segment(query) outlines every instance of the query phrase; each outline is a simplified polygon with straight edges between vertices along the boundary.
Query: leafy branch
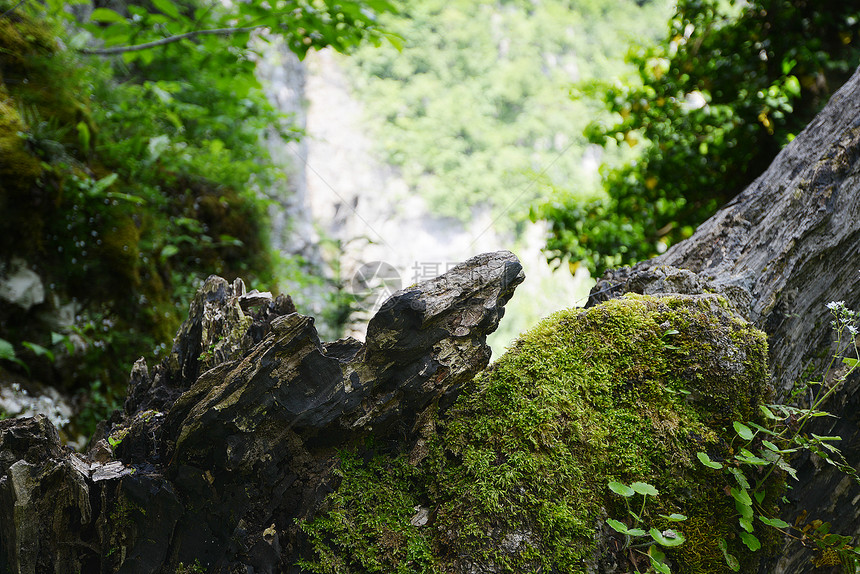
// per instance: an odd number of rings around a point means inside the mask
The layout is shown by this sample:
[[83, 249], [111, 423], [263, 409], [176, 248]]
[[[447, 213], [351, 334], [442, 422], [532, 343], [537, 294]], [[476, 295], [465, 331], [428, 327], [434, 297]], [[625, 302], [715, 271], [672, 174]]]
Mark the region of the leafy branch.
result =
[[255, 26], [198, 30], [167, 37], [157, 40], [140, 44], [127, 46], [117, 46], [108, 48], [94, 49], [83, 49], [79, 50], [81, 53], [91, 55], [111, 55], [144, 50], [180, 41], [184, 39], [205, 35], [229, 36], [236, 34], [247, 33], [257, 29], [266, 27], [266, 25], [259, 25]]

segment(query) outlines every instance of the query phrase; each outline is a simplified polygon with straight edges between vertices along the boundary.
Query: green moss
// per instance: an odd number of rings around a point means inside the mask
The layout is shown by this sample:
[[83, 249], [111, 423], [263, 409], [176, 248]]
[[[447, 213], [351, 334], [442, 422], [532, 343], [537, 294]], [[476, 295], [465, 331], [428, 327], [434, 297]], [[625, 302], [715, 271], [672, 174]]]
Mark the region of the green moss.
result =
[[0, 179], [3, 183], [4, 188], [17, 192], [24, 192], [29, 191], [42, 171], [39, 160], [27, 152], [24, 145], [24, 141], [18, 134], [26, 129], [15, 107], [14, 100], [0, 87]]
[[[631, 296], [588, 310], [568, 310], [553, 315], [523, 337], [489, 369], [471, 381], [450, 411], [436, 415], [435, 431], [428, 436], [423, 458], [394, 453], [381, 453], [366, 464], [348, 454], [342, 457], [343, 482], [318, 519], [302, 525], [315, 545], [317, 560], [308, 562], [314, 572], [370, 572], [402, 568], [414, 572], [462, 570], [470, 562], [493, 562], [503, 572], [549, 571], [584, 572], [586, 562], [594, 560], [596, 527], [605, 508], [611, 516], [626, 517], [626, 508], [606, 487], [609, 480], [650, 482], [660, 490], [649, 517], [651, 526], [668, 528], [657, 515], [678, 512], [691, 517], [684, 529], [688, 542], [669, 555], [676, 567], [673, 572], [704, 574], [726, 570], [717, 539], [728, 537], [731, 550], [749, 568], [757, 559], [732, 538], [736, 523], [733, 499], [725, 494], [726, 477], [702, 467], [694, 455], [705, 450], [718, 459], [728, 454], [731, 437], [725, 430], [733, 420], [757, 420], [757, 407], [766, 389], [766, 339], [762, 333], [729, 315], [718, 298], [656, 298]], [[410, 563], [403, 551], [416, 541], [432, 549], [432, 557]], [[432, 509], [427, 527], [409, 525], [417, 505]], [[397, 533], [397, 552], [383, 553], [385, 528]], [[385, 560], [363, 560], [360, 556], [385, 556]]]

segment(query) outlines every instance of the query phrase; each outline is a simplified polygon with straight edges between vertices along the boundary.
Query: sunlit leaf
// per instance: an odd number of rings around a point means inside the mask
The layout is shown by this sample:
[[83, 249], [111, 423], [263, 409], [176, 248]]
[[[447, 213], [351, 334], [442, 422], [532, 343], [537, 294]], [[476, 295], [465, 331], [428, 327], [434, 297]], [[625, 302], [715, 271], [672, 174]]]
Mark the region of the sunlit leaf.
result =
[[742, 423], [736, 421], [732, 423], [735, 430], [740, 437], [745, 440], [751, 440], [754, 436], [753, 431], [746, 425]]
[[610, 482], [608, 485], [610, 489], [617, 494], [626, 497], [630, 497], [634, 495], [635, 491], [631, 488], [623, 483], [617, 482]]
[[666, 530], [662, 532], [655, 528], [650, 528], [649, 533], [654, 540], [660, 544], [667, 547], [672, 547], [679, 546], [685, 542], [685, 539], [681, 533], [671, 530]]
[[650, 484], [642, 482], [633, 482], [630, 486], [635, 492], [642, 495], [657, 496], [659, 495], [659, 491], [655, 487]]
[[715, 469], [720, 469], [724, 467], [721, 463], [711, 460], [707, 454], [703, 452], [697, 452], [696, 456], [700, 461], [704, 465], [710, 468]]
[[152, 0], [153, 5], [160, 11], [166, 15], [174, 19], [180, 19], [180, 14], [179, 10], [175, 4], [170, 0]]
[[104, 22], [108, 23], [113, 22], [120, 22], [125, 23], [126, 19], [118, 13], [108, 8], [97, 8], [90, 14], [90, 20], [98, 22]]
[[628, 527], [623, 523], [615, 519], [608, 518], [606, 522], [609, 526], [619, 533], [626, 534], [628, 533]]

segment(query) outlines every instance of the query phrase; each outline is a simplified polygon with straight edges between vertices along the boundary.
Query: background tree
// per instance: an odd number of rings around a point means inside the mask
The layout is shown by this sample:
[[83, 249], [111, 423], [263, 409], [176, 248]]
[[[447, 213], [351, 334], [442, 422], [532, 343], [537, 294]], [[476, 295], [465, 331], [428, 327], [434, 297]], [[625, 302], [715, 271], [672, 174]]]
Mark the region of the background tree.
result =
[[590, 144], [582, 134], [588, 119], [604, 112], [593, 102], [568, 98], [570, 82], [617, 75], [626, 67], [623, 61], [626, 43], [633, 38], [658, 38], [653, 32], [671, 12], [668, 2], [656, 0], [641, 6], [631, 0], [550, 0], [538, 3], [527, 0], [413, 0], [382, 19], [387, 29], [401, 36], [400, 46], [360, 47], [346, 64], [358, 96], [373, 119], [373, 134], [387, 163], [397, 167], [411, 190], [426, 200], [431, 213], [468, 221], [480, 207], [491, 211], [497, 228], [505, 231], [525, 227], [529, 206], [543, 194], [545, 181], [594, 181], [582, 160]]
[[633, 49], [628, 56], [638, 72], [627, 82], [597, 82], [583, 87], [579, 94], [599, 96], [617, 120], [613, 123], [593, 122], [585, 132], [591, 141], [608, 148], [627, 143], [638, 152], [632, 161], [602, 167], [604, 194], [585, 201], [566, 191], [534, 212], [532, 217], [547, 220], [551, 228], [546, 250], [550, 260], [583, 261], [593, 274], [601, 274], [605, 269], [650, 257], [692, 234], [694, 228], [750, 183], [819, 110], [832, 92], [844, 82], [858, 63], [860, 10], [857, 2], [822, 2], [787, 0], [756, 0], [746, 3], [715, 0], [680, 0], [664, 41], [655, 47]]
[[254, 73], [255, 41], [280, 35], [297, 55], [328, 45], [344, 52], [365, 39], [380, 39], [384, 34], [375, 22], [379, 12], [392, 9], [384, 0], [330, 2], [246, 1], [231, 4], [191, 0], [124, 3], [0, 0], [0, 255], [0, 277], [25, 269], [39, 276], [47, 297], [30, 307], [2, 302], [0, 315], [0, 376], [35, 379], [76, 395], [81, 415], [71, 433], [86, 432], [122, 397], [131, 363], [141, 355], [165, 350], [194, 291], [211, 272], [274, 285], [282, 270], [268, 251], [266, 204], [258, 190], [278, 176], [259, 137], [267, 129], [276, 129], [287, 139], [299, 136], [290, 123], [269, 104]]

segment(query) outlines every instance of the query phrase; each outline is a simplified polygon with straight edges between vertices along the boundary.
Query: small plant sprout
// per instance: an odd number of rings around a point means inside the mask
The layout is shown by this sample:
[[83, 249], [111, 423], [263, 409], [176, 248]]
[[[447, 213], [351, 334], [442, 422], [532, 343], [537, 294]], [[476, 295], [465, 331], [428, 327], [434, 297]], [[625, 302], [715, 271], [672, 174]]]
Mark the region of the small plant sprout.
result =
[[[857, 344], [858, 314], [845, 306], [844, 301], [833, 301], [826, 305], [833, 316], [831, 324], [836, 334], [835, 350], [820, 381], [810, 381], [797, 384], [790, 398], [808, 397], [808, 408], [782, 404], [760, 405], [766, 426], [750, 422], [732, 422], [736, 437], [732, 444], [731, 456], [722, 461], [713, 460], [707, 452], [697, 452], [697, 459], [706, 467], [730, 475], [732, 484], [726, 491], [733, 498], [738, 518], [738, 538], [751, 551], [756, 551], [762, 546], [755, 532], [756, 524], [774, 528], [794, 539], [814, 542], [819, 551], [837, 554], [844, 571], [854, 574], [860, 564], [860, 552], [854, 547], [852, 538], [829, 533], [829, 523], [814, 520], [808, 525], [792, 525], [778, 518], [767, 516], [774, 511], [764, 505], [767, 481], [776, 469], [780, 469], [793, 479], [798, 480], [797, 472], [789, 463], [789, 457], [802, 449], [810, 452], [860, 484], [860, 477], [834, 444], [842, 439], [838, 436], [825, 436], [804, 432], [808, 424], [815, 418], [834, 416], [821, 408], [860, 364]], [[740, 569], [739, 560], [729, 552], [727, 541], [720, 539], [720, 546], [729, 568], [736, 572]]]
[[[608, 482], [608, 487], [616, 494], [623, 497], [628, 514], [633, 520], [631, 527], [619, 520], [610, 518], [606, 521], [609, 526], [625, 537], [624, 549], [628, 549], [631, 553], [631, 564], [636, 565], [631, 552], [635, 551], [649, 558], [651, 567], [647, 572], [656, 572], [662, 574], [670, 574], [671, 570], [665, 560], [665, 555], [659, 546], [671, 548], [679, 546], [685, 542], [684, 536], [679, 532], [673, 529], [667, 529], [662, 531], [651, 526], [646, 532], [645, 517], [646, 504], [649, 496], [654, 497], [659, 496], [659, 492], [653, 485], [643, 482], [633, 482], [628, 486], [622, 482]], [[669, 522], [680, 522], [686, 520], [686, 516], [676, 513], [669, 515], [658, 514], [659, 517]], [[638, 514], [631, 510], [630, 501], [636, 494], [642, 495], [642, 502]]]

